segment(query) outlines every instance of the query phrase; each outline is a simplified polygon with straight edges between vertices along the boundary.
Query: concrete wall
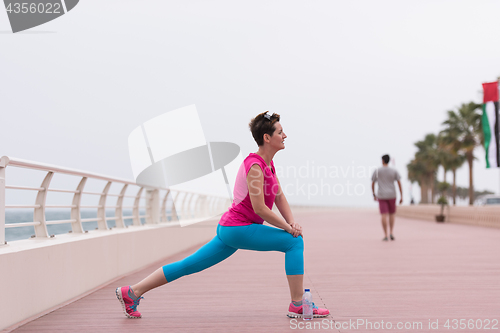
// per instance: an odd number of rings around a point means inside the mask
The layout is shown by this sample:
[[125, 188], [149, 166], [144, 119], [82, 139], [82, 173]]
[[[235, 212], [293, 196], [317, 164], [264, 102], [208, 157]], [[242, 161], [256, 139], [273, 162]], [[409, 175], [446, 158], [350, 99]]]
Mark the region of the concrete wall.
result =
[[52, 239], [42, 240], [34, 239], [12, 242], [5, 246], [0, 247], [0, 286], [2, 286], [2, 302], [0, 302], [0, 330], [13, 325], [70, 300], [110, 281], [181, 251], [210, 240], [216, 233], [218, 219], [185, 227], [161, 225], [150, 225], [105, 231], [93, 231], [86, 234], [75, 235], [71, 234], [59, 235]]
[[[444, 208], [445, 222], [448, 223], [452, 223], [474, 225], [487, 227], [500, 228], [500, 206], [449, 206]], [[407, 217], [432, 221], [435, 221], [435, 215], [440, 214], [441, 208], [439, 205], [431, 204], [421, 204], [423, 205], [398, 206], [396, 212], [397, 216]]]

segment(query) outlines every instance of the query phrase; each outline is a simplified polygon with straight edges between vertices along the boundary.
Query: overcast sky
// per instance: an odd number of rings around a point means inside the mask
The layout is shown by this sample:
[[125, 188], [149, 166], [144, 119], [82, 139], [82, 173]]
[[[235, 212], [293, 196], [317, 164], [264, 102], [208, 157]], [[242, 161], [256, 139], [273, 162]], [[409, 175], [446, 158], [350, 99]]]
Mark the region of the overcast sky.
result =
[[[243, 157], [257, 149], [248, 129], [248, 122], [255, 115], [266, 110], [281, 114], [287, 148], [276, 155], [275, 164], [282, 167], [281, 184], [288, 185], [290, 202], [303, 204], [375, 206], [371, 196], [369, 166], [380, 166], [380, 156], [390, 154], [403, 178], [405, 201], [410, 199], [406, 167], [417, 149], [412, 144], [428, 133], [438, 133], [448, 111], [468, 101], [481, 102], [481, 83], [495, 80], [500, 74], [500, 1], [168, 1], [82, 0], [72, 11], [53, 21], [22, 33], [12, 34], [6, 12], [0, 9], [0, 156], [6, 155], [125, 178], [133, 180], [128, 151], [128, 136], [135, 127], [156, 116], [187, 105], [196, 104], [207, 141], [230, 141], [241, 146]], [[484, 149], [478, 147], [474, 173], [476, 189], [499, 192], [499, 169], [485, 170]], [[466, 165], [458, 172], [458, 185], [468, 187], [468, 171]], [[329, 171], [328, 175], [312, 175], [313, 169], [322, 166]], [[304, 177], [294, 177], [290, 168], [301, 169]], [[413, 196], [419, 201], [419, 192], [414, 185]]]

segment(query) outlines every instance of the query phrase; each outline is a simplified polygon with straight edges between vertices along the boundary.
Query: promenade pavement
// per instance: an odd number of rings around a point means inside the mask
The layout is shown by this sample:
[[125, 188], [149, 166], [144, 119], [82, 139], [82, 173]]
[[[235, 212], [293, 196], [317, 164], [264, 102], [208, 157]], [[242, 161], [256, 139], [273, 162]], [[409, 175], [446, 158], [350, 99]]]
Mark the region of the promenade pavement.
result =
[[[14, 332], [280, 332], [307, 331], [334, 332], [489, 332], [500, 330], [500, 229], [438, 223], [397, 217], [393, 242], [382, 242], [383, 235], [377, 210], [355, 209], [335, 209], [330, 210], [304, 210], [295, 212], [296, 220], [303, 225], [305, 246], [305, 288], [311, 288], [315, 304], [330, 310], [332, 316], [305, 324], [302, 320], [292, 320], [286, 316], [290, 300], [287, 282], [284, 271], [284, 254], [277, 252], [257, 252], [240, 250], [223, 262], [205, 271], [182, 278], [146, 294], [138, 309], [144, 316], [140, 319], [126, 319], [114, 293], [116, 287], [135, 283], [162, 265], [178, 260], [195, 251], [199, 246], [170, 257], [110, 284], [81, 299], [17, 328]], [[460, 329], [460, 319], [467, 327]], [[470, 328], [471, 318], [475, 328]], [[449, 328], [444, 326], [449, 319]]]

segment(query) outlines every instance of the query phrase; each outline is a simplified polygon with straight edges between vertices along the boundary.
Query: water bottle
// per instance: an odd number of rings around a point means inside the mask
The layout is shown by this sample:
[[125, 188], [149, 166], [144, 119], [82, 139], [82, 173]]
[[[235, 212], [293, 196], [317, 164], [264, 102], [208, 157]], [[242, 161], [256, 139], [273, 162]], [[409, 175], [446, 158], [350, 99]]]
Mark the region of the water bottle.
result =
[[305, 289], [302, 300], [302, 314], [303, 320], [312, 320], [313, 318], [313, 309], [312, 294], [310, 293], [310, 289]]

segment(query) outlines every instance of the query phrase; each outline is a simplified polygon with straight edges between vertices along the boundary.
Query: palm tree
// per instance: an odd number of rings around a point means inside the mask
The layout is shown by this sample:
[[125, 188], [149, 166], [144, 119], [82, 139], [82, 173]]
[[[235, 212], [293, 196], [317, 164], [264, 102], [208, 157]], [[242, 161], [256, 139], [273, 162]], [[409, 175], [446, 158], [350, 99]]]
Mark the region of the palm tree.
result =
[[456, 170], [461, 167], [464, 163], [466, 159], [464, 155], [461, 155], [457, 153], [449, 164], [452, 171], [453, 177], [452, 191], [453, 203], [454, 207], [456, 204], [457, 189], [456, 184]]
[[443, 182], [446, 182], [446, 179], [447, 171], [451, 169], [451, 168], [450, 164], [453, 157], [451, 150], [447, 144], [446, 139], [444, 135], [439, 134], [436, 139], [437, 145], [437, 157], [439, 161], [439, 163], [443, 168]]
[[443, 166], [444, 172], [444, 176], [443, 181], [446, 182], [446, 174], [448, 170], [452, 170], [453, 178], [452, 191], [453, 205], [456, 205], [456, 170], [462, 166], [465, 161], [465, 156], [460, 154], [459, 153], [459, 142], [457, 137], [451, 135], [454, 133], [446, 133], [442, 131], [438, 136], [438, 143], [440, 164]]
[[431, 200], [426, 200], [427, 204], [428, 202], [434, 203], [435, 191], [435, 186], [436, 172], [439, 165], [439, 156], [437, 146], [437, 140], [436, 135], [432, 134], [427, 134], [424, 139], [424, 140], [416, 142], [415, 145], [418, 149], [415, 155], [415, 159], [419, 161], [422, 165], [425, 179], [424, 183], [426, 188], [431, 190]]
[[482, 106], [473, 102], [463, 104], [458, 108], [457, 112], [453, 111], [448, 111], [448, 119], [442, 123], [447, 127], [441, 132], [445, 135], [455, 138], [456, 142], [457, 151], [462, 152], [469, 165], [469, 205], [473, 205], [474, 200], [473, 171], [474, 149], [484, 141], [481, 123], [481, 114], [476, 111]]
[[421, 194], [421, 203], [428, 203], [428, 192], [426, 170], [425, 166], [422, 161], [415, 158], [407, 165], [408, 177], [411, 183], [417, 182], [420, 188]]

